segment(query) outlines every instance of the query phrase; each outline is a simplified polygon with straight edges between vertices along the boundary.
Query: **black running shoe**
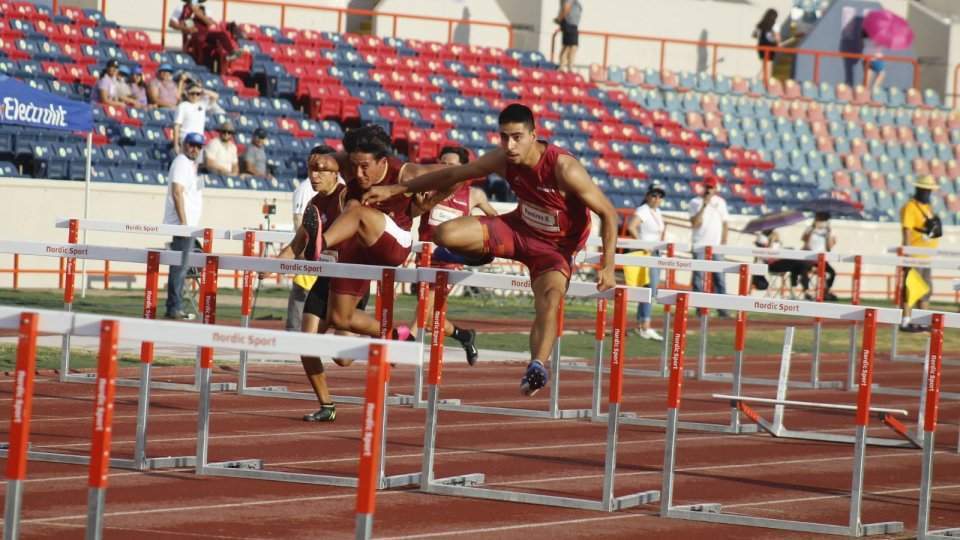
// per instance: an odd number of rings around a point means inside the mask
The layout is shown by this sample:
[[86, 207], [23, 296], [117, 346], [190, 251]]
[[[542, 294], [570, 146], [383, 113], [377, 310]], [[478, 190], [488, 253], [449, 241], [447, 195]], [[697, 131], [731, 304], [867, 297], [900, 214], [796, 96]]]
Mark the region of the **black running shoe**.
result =
[[303, 420], [309, 422], [331, 422], [335, 421], [336, 415], [336, 409], [334, 404], [327, 405], [322, 405], [321, 409], [315, 412], [303, 416]]
[[302, 224], [308, 234], [307, 243], [304, 253], [304, 257], [308, 260], [316, 261], [320, 259], [320, 255], [323, 248], [322, 227], [319, 210], [315, 205], [311, 204], [307, 206], [303, 216]]
[[469, 335], [467, 339], [460, 341], [466, 355], [466, 360], [470, 366], [474, 366], [478, 359], [479, 353], [477, 347], [475, 346], [476, 332], [475, 330], [470, 329], [468, 330], [462, 330]]

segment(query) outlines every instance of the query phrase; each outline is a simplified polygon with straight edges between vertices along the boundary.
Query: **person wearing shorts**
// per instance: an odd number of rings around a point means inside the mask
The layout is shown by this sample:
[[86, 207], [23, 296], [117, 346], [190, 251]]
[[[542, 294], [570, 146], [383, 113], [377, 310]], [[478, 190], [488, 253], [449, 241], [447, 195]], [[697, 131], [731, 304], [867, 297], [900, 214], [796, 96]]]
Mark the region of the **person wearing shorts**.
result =
[[[347, 186], [339, 180], [339, 166], [328, 147], [318, 146], [312, 150], [308, 160], [308, 179], [316, 194], [304, 208], [304, 221], [318, 220], [322, 223], [331, 223], [342, 213]], [[326, 379], [321, 357], [303, 355], [300, 360], [320, 405], [320, 409], [304, 416], [303, 420], [313, 422], [333, 422], [336, 417], [336, 409]], [[327, 333], [327, 312], [330, 277], [318, 277], [313, 283], [303, 303], [301, 330], [306, 333]], [[279, 258], [307, 258], [336, 262], [337, 254], [334, 250], [307, 257], [307, 228], [302, 224], [297, 227], [293, 241], [278, 254]], [[353, 307], [361, 311], [365, 309], [368, 297], [363, 295]], [[333, 359], [340, 366], [349, 365], [352, 361]]]
[[[413, 219], [437, 202], [447, 197], [450, 193], [439, 193], [426, 197], [400, 197], [367, 205], [361, 205], [362, 196], [375, 185], [400, 185], [419, 175], [444, 166], [407, 163], [392, 157], [391, 139], [382, 128], [376, 125], [367, 125], [347, 132], [342, 140], [346, 153], [339, 153], [335, 156], [347, 180], [343, 213], [330, 225], [326, 226], [308, 214], [304, 216], [304, 226], [307, 232], [306, 257], [315, 260], [321, 250], [337, 249], [339, 262], [390, 267], [404, 264], [409, 254], [412, 243], [411, 230]], [[355, 309], [361, 298], [369, 292], [370, 282], [365, 279], [331, 278], [327, 315], [327, 323], [336, 330], [375, 337], [379, 336], [380, 326], [376, 318]]]
[[561, 0], [561, 4], [560, 11], [554, 21], [559, 25], [562, 37], [562, 46], [559, 57], [559, 70], [572, 71], [574, 60], [579, 44], [579, 33], [578, 29], [582, 12], [582, 7], [579, 0]]
[[[421, 216], [418, 231], [420, 242], [431, 242], [436, 227], [454, 218], [470, 215], [474, 208], [479, 208], [486, 216], [496, 216], [497, 212], [489, 203], [483, 191], [464, 182], [450, 196], [434, 205], [429, 211]], [[475, 345], [476, 332], [474, 330], [461, 328], [447, 319], [445, 322], [444, 335], [456, 339], [464, 350], [469, 365], [475, 365], [480, 353]], [[441, 149], [438, 163], [450, 166], [469, 163], [469, 152], [463, 147], [448, 146]], [[425, 328], [432, 329], [434, 291], [431, 286], [427, 291]], [[398, 326], [398, 338], [413, 340], [418, 330], [415, 322], [409, 326]], [[431, 260], [430, 267], [446, 270], [461, 270], [463, 265], [448, 262]]]
[[448, 221], [437, 227], [433, 240], [439, 246], [435, 252], [435, 259], [474, 265], [487, 263], [496, 256], [524, 263], [530, 272], [536, 315], [530, 333], [530, 362], [521, 381], [521, 393], [531, 396], [546, 385], [548, 374], [544, 364], [555, 344], [559, 322], [558, 311], [572, 275], [574, 255], [582, 248], [590, 231], [591, 211], [600, 216], [603, 253], [597, 288], [602, 291], [614, 287], [614, 253], [617, 237], [618, 213], [576, 158], [558, 147], [536, 137], [534, 115], [527, 106], [512, 103], [500, 112], [499, 119], [500, 146], [470, 163], [434, 171], [401, 184], [374, 187], [364, 196], [364, 202], [370, 204], [418, 193], [447, 190], [466, 180], [496, 174], [506, 179], [520, 202], [516, 210], [501, 216], [465, 216]]

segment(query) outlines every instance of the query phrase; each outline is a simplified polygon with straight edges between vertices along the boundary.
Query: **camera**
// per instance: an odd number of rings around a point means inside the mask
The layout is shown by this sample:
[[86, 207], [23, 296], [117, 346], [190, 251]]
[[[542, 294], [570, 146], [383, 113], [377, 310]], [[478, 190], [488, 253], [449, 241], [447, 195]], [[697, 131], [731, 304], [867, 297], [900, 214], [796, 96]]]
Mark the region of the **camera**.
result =
[[271, 202], [266, 201], [268, 200], [264, 200], [262, 207], [262, 212], [264, 216], [269, 216], [276, 215], [277, 209], [276, 201], [275, 199]]

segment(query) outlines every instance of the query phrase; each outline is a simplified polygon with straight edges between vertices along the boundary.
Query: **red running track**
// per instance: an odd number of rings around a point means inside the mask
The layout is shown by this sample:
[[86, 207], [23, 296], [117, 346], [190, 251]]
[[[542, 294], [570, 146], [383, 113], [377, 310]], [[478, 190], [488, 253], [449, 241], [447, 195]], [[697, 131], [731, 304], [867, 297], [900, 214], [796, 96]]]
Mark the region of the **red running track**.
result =
[[[355, 495], [352, 489], [239, 479], [199, 477], [186, 470], [143, 473], [112, 470], [107, 498], [105, 538], [238, 538], [352, 539]], [[730, 435], [680, 432], [675, 503], [721, 502], [727, 511], [767, 517], [846, 523], [852, 447], [848, 445], [774, 439], [766, 435]], [[654, 505], [611, 514], [427, 495], [408, 489], [379, 492], [374, 532], [377, 538], [523, 539], [556, 538], [808, 538], [814, 535], [656, 518]], [[437, 456], [437, 476], [484, 472], [491, 486], [541, 493], [599, 498], [606, 423], [441, 412]], [[314, 405], [306, 401], [216, 394], [213, 400], [210, 460], [263, 458], [269, 469], [355, 475], [359, 445], [359, 406], [339, 405], [336, 424], [314, 425], [298, 419]], [[30, 461], [25, 489], [22, 538], [82, 538], [86, 515], [86, 467]], [[871, 447], [867, 451], [864, 522], [903, 520], [910, 532], [916, 523], [920, 451]], [[86, 453], [91, 423], [92, 385], [61, 384], [41, 376], [37, 382], [32, 439], [34, 448]], [[528, 399], [517, 395], [521, 364], [485, 364], [476, 367], [448, 364], [441, 395], [474, 404], [546, 409], [547, 395]], [[197, 395], [156, 390], [150, 416], [150, 456], [194, 454]], [[664, 438], [662, 429], [624, 425], [620, 431], [617, 494], [660, 488]], [[956, 454], [958, 402], [942, 402], [932, 526], [960, 525], [960, 457]], [[387, 458], [388, 475], [419, 470], [422, 453], [423, 411], [394, 406], [390, 411]], [[709, 395], [730, 390], [725, 383], [685, 382], [681, 419], [725, 423], [729, 408]], [[655, 418], [665, 414], [665, 379], [626, 377], [624, 410]], [[136, 388], [119, 388], [114, 430], [114, 456], [129, 456], [133, 449]], [[789, 426], [852, 434], [852, 418], [845, 415], [790, 411]], [[295, 390], [308, 390], [297, 366], [258, 365], [251, 376], [252, 385], [285, 384]], [[562, 408], [588, 408], [591, 385], [588, 373], [564, 371], [561, 384]], [[919, 386], [921, 365], [879, 361], [875, 382]], [[334, 393], [360, 395], [364, 376], [362, 367], [330, 369]], [[791, 390], [790, 399], [853, 404], [852, 392]], [[775, 376], [777, 359], [747, 356], [747, 376]], [[916, 398], [875, 394], [874, 405], [917, 410]], [[845, 359], [828, 357], [822, 367], [823, 380], [845, 378]], [[392, 392], [408, 392], [413, 371], [395, 368]], [[0, 409], [10, 410], [11, 378], [0, 379]], [[960, 391], [960, 376], [945, 371], [943, 391]], [[798, 354], [793, 366], [797, 379], [807, 373], [808, 361]], [[744, 393], [772, 397], [772, 386], [747, 386]], [[163, 369], [166, 379], [191, 377], [187, 370]], [[626, 366], [653, 366], [653, 359], [629, 359]], [[233, 380], [235, 373], [218, 369], [216, 380]], [[727, 360], [713, 360], [711, 370], [725, 370]], [[888, 435], [886, 428], [874, 427], [873, 435]]]

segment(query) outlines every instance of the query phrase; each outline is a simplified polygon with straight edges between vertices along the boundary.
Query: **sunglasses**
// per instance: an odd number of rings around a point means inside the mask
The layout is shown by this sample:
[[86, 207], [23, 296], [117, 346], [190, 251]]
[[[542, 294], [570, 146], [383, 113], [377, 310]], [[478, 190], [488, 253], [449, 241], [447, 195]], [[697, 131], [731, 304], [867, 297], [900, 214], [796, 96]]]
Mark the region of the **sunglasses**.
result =
[[204, 94], [201, 92], [189, 92], [188, 95], [191, 96], [201, 96]]
[[235, 134], [235, 131], [231, 131], [221, 130], [220, 133], [223, 134], [228, 134], [232, 135]]

